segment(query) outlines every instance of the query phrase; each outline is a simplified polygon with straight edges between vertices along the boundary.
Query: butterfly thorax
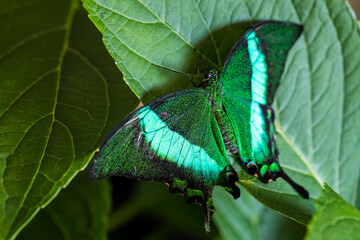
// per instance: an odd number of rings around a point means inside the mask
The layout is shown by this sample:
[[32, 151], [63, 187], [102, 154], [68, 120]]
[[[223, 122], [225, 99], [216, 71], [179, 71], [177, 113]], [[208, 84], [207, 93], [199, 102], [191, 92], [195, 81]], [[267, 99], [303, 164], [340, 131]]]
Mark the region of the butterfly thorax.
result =
[[207, 78], [207, 83], [205, 88], [209, 95], [209, 101], [213, 109], [214, 110], [222, 107], [222, 97], [223, 93], [222, 89], [222, 85], [220, 81], [218, 81], [219, 78], [216, 71], [214, 70], [215, 71], [211, 74], [210, 72]]

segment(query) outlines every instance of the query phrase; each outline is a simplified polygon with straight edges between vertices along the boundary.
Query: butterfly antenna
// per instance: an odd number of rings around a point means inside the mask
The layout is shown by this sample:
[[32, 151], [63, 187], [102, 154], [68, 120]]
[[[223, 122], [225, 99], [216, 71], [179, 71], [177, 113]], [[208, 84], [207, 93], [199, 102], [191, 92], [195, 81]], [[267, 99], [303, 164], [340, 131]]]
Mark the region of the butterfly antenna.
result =
[[169, 71], [171, 71], [178, 74], [183, 75], [188, 77], [191, 82], [194, 86], [194, 87], [198, 87], [197, 86], [193, 81], [190, 75], [190, 74], [174, 70], [175, 69], [171, 69], [163, 66], [158, 65], [154, 63], [151, 63], [152, 65], [165, 69]]
[[199, 50], [198, 49], [194, 47], [194, 51], [196, 55], [197, 55], [201, 62], [202, 66], [205, 72], [206, 71], [210, 69], [218, 69], [219, 67], [219, 66], [215, 64], [215, 63], [205, 56], [201, 54]]
[[282, 176], [281, 177], [291, 185], [300, 195], [306, 199], [309, 199], [309, 194], [307, 190], [306, 190], [301, 186], [296, 183], [281, 169]]
[[197, 49], [198, 48], [194, 48], [194, 51], [196, 55], [197, 55], [201, 62], [202, 63], [199, 63], [197, 67], [198, 75], [202, 76], [202, 75], [199, 69], [199, 65], [201, 65], [203, 70], [203, 72], [207, 71], [209, 68], [207, 63], [203, 58], [202, 56]]

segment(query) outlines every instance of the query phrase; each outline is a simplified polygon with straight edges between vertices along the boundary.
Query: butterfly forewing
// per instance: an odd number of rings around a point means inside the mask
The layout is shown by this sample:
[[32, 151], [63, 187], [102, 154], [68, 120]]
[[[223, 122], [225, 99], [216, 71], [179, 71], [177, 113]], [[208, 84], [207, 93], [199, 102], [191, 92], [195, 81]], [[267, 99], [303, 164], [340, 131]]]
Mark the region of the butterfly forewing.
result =
[[[155, 180], [169, 183], [171, 191], [183, 193], [187, 199], [191, 201], [187, 189], [201, 190], [202, 194], [197, 201], [204, 206], [211, 197], [211, 193], [215, 184], [230, 188], [234, 196], [239, 196], [239, 191], [235, 185], [236, 177], [229, 181], [228, 174], [236, 175], [229, 162], [219, 128], [214, 117], [209, 99], [209, 93], [204, 89], [187, 89], [167, 95], [152, 102], [148, 105], [141, 108], [131, 115], [112, 133], [96, 155], [94, 164], [91, 171], [92, 178], [99, 178], [116, 175], [145, 180]], [[183, 186], [179, 187], [178, 184], [183, 182]]]

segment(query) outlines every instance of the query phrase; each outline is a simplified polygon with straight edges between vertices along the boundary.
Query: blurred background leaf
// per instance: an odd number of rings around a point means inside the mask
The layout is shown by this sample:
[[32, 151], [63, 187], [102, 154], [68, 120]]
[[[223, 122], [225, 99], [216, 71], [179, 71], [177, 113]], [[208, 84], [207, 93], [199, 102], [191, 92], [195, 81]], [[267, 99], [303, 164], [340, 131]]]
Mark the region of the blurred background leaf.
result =
[[123, 202], [118, 206], [110, 217], [110, 226], [109, 224], [110, 239], [203, 239], [213, 239], [219, 236], [214, 225], [212, 225], [212, 230], [208, 235], [205, 231], [204, 226], [204, 216], [203, 209], [197, 205], [193, 204], [187, 204], [183, 196], [179, 194], [170, 194], [167, 185], [157, 182], [145, 182], [112, 178], [115, 186], [126, 185], [134, 185], [128, 192], [124, 188], [118, 189], [118, 197], [114, 197], [114, 204], [117, 205], [119, 200]]
[[70, 239], [107, 239], [107, 230], [109, 215], [112, 203], [110, 181], [107, 179], [100, 181], [94, 181], [89, 179], [86, 172], [82, 172], [76, 176], [67, 188], [59, 193], [59, 194], [46, 208], [41, 210], [25, 229], [19, 235], [16, 239], [51, 239], [55, 240]]

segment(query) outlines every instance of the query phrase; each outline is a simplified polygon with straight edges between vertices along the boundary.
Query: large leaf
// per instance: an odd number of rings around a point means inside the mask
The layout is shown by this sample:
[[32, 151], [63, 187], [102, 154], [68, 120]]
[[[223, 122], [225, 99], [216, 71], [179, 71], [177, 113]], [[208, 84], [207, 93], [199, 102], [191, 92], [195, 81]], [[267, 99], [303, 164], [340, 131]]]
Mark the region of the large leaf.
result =
[[17, 239], [50, 239], [54, 240], [71, 239], [107, 239], [107, 232], [106, 232], [109, 214], [111, 207], [111, 196], [109, 180], [95, 181], [89, 179], [86, 172], [82, 172], [81, 174], [77, 175], [67, 188], [62, 191], [46, 208], [41, 210], [25, 229], [18, 235]]
[[121, 0], [83, 0], [85, 8], [89, 11], [91, 19], [103, 34], [105, 44], [123, 74], [125, 80], [136, 94], [146, 102], [174, 90], [189, 86], [189, 81], [186, 75], [167, 70], [171, 69], [193, 76], [202, 65], [194, 50], [207, 62], [219, 68], [225, 60], [230, 49], [246, 28], [257, 21], [270, 19], [295, 22], [304, 25], [304, 32], [289, 54], [274, 106], [276, 113], [277, 141], [280, 152], [280, 162], [287, 173], [309, 191], [311, 200], [302, 199], [282, 180], [265, 185], [247, 175], [237, 166], [241, 184], [262, 203], [298, 221], [305, 223], [309, 220], [314, 210], [314, 199], [319, 198], [322, 184], [326, 181], [350, 203], [355, 204], [358, 194], [360, 162], [357, 158], [360, 154], [359, 142], [360, 138], [360, 110], [360, 83], [357, 78], [360, 74], [360, 57], [357, 53], [360, 42], [359, 27], [348, 4], [338, 0], [308, 0], [280, 1], [271, 0], [261, 1], [253, 0], [243, 1], [231, 0], [215, 1], [185, 0], [181, 1]]
[[67, 183], [83, 168], [87, 165], [89, 158], [111, 129], [130, 111], [139, 103], [122, 80], [122, 76], [115, 66], [113, 60], [102, 45], [101, 38], [82, 10], [80, 2], [59, 0], [53, 1], [40, 0], [35, 2], [24, 1], [0, 1], [0, 13], [2, 34], [0, 40], [0, 77], [1, 81], [0, 110], [0, 240], [14, 237], [37, 212], [42, 207], [46, 206]]
[[328, 240], [345, 239], [360, 239], [360, 211], [355, 208], [343, 199], [337, 194], [325, 183], [325, 187], [323, 191], [322, 195], [318, 200], [316, 206], [316, 211], [309, 225], [308, 230], [306, 237], [307, 240], [319, 240], [324, 239]]

